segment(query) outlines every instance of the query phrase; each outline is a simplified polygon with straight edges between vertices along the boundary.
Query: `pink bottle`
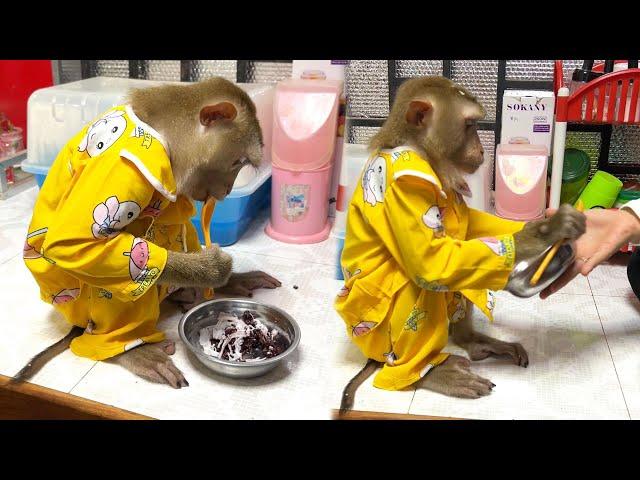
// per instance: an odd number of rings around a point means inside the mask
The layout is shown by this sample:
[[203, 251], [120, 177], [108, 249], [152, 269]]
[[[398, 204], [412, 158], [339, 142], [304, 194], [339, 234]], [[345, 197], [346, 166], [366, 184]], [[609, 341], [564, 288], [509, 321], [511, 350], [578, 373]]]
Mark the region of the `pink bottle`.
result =
[[498, 216], [509, 219], [521, 221], [528, 221], [543, 218], [546, 204], [546, 188], [548, 151], [545, 146], [524, 144], [499, 144], [496, 153], [495, 209]]
[[336, 141], [339, 99], [342, 89], [340, 82], [324, 79], [324, 75], [317, 72], [306, 72], [301, 79], [288, 79], [278, 83], [275, 90], [272, 150], [272, 185], [271, 220], [265, 230], [270, 237], [286, 243], [316, 243], [324, 240], [328, 237], [331, 227], [328, 217], [330, 188], [332, 176], [332, 163]]

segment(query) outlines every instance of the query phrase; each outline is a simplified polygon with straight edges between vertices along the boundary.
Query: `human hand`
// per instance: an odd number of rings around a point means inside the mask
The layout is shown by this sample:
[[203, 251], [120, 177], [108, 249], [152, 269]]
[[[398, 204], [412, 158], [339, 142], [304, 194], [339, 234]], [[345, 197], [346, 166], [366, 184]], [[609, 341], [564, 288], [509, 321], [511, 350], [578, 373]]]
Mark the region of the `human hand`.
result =
[[[587, 219], [586, 233], [575, 241], [576, 255], [576, 261], [553, 283], [540, 293], [540, 297], [544, 299], [561, 289], [580, 273], [586, 276], [598, 265], [614, 255], [624, 245], [629, 242], [638, 242], [640, 238], [640, 220], [632, 212], [625, 210], [613, 210], [593, 209], [585, 212]], [[549, 216], [556, 210], [550, 209], [546, 211]]]

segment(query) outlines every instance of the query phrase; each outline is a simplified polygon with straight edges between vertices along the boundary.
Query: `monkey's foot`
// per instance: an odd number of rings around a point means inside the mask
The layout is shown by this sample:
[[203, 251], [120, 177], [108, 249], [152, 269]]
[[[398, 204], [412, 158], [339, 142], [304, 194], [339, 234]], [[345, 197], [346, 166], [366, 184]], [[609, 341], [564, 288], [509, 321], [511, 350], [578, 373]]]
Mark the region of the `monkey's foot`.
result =
[[528, 355], [526, 351], [520, 343], [511, 343], [502, 341], [474, 332], [470, 340], [462, 342], [455, 342], [467, 351], [471, 360], [476, 361], [485, 359], [491, 356], [499, 357], [503, 357], [507, 356], [511, 358], [514, 364], [526, 368], [529, 363]]
[[275, 289], [282, 285], [280, 281], [262, 271], [253, 271], [255, 272], [237, 273], [232, 273], [227, 284], [222, 287], [215, 289], [216, 293], [220, 293], [230, 295], [237, 295], [249, 297], [252, 297], [252, 291], [261, 288]]
[[472, 373], [470, 369], [470, 361], [463, 357], [456, 355], [451, 355], [443, 363], [433, 368], [429, 373], [415, 384], [417, 388], [422, 388], [455, 397], [476, 399], [490, 394], [495, 385], [489, 380]]
[[149, 381], [160, 383], [166, 383], [170, 385], [174, 388], [180, 388], [189, 386], [181, 371], [176, 367], [169, 356], [175, 354], [175, 342], [167, 340], [156, 344], [148, 344], [137, 347], [113, 358], [113, 362], [119, 364], [133, 373]]

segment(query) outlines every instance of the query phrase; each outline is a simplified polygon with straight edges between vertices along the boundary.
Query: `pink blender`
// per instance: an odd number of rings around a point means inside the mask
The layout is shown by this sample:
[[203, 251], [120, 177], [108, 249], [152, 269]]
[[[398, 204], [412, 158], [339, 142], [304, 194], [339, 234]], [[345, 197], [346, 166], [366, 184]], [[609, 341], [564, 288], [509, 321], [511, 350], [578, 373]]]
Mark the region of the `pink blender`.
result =
[[325, 240], [329, 235], [331, 227], [328, 216], [334, 152], [336, 141], [339, 101], [342, 87], [340, 82], [326, 79], [324, 73], [316, 71], [306, 71], [300, 79], [288, 79], [280, 82], [276, 87], [274, 99], [274, 115], [272, 145], [272, 182], [271, 219], [265, 230], [270, 237], [286, 243], [316, 243]]

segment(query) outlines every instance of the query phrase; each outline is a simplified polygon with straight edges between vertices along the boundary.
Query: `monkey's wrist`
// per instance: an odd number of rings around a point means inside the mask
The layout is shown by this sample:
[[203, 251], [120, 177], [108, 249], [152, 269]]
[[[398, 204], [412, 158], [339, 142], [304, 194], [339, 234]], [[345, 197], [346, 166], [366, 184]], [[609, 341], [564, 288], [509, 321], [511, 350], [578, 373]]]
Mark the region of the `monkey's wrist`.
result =
[[624, 232], [625, 239], [634, 244], [640, 244], [640, 219], [637, 215], [635, 211], [630, 208], [622, 208], [620, 211], [620, 216], [623, 224]]
[[222, 251], [217, 247], [195, 253], [186, 253], [169, 251], [165, 268], [158, 281], [162, 284], [169, 284], [180, 287], [202, 287], [217, 288], [227, 284], [232, 271], [232, 260], [230, 256]]

